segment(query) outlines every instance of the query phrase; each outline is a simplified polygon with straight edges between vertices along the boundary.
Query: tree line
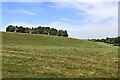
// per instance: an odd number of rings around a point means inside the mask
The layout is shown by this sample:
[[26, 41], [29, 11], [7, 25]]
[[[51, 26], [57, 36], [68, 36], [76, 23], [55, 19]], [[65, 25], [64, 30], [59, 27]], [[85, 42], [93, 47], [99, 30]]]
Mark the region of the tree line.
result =
[[59, 36], [68, 37], [68, 35], [67, 30], [63, 31], [65, 30], [58, 30], [54, 28], [46, 27], [42, 26], [44, 27], [40, 26], [36, 28], [33, 28], [32, 26], [32, 28], [20, 26], [19, 27], [17, 26], [10, 25], [6, 28], [6, 32], [15, 32], [26, 33], [37, 34], [41, 34], [52, 35]]
[[106, 39], [88, 39], [89, 41], [98, 42], [102, 42], [106, 43], [113, 44], [113, 46], [120, 46], [120, 36], [113, 38], [106, 37]]

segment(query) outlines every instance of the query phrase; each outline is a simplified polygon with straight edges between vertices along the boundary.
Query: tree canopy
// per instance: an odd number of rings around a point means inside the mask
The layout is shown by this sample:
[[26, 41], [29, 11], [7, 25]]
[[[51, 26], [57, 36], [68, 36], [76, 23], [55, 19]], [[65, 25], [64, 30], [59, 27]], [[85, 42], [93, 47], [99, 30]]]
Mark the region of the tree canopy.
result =
[[9, 25], [6, 29], [7, 32], [14, 32], [15, 30], [15, 26]]
[[106, 37], [106, 39], [89, 39], [89, 41], [98, 42], [102, 42], [112, 44], [115, 46], [120, 46], [120, 36], [114, 38], [110, 38]]
[[58, 30], [54, 28], [46, 27], [42, 26], [44, 27], [38, 26], [37, 28], [33, 28], [32, 26], [32, 28], [20, 26], [19, 27], [17, 26], [10, 25], [6, 28], [6, 32], [13, 32], [26, 33], [37, 34], [41, 34], [52, 35], [59, 36], [68, 37], [68, 35], [67, 30], [63, 31], [65, 30]]

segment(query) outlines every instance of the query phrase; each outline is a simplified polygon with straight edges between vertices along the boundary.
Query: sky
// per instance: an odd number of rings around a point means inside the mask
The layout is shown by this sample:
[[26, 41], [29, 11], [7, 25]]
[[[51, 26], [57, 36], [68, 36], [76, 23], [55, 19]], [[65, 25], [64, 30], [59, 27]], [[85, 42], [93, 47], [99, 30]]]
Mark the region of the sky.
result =
[[27, 27], [37, 27], [41, 25], [42, 26], [49, 26], [49, 27], [58, 29], [67, 30], [69, 35], [69, 37], [81, 39], [88, 39], [99, 38], [114, 37], [118, 36], [118, 2], [9, 2], [5, 1], [7, 2], [2, 2], [2, 27], [1, 31], [5, 31], [6, 27], [9, 25], [15, 25]]

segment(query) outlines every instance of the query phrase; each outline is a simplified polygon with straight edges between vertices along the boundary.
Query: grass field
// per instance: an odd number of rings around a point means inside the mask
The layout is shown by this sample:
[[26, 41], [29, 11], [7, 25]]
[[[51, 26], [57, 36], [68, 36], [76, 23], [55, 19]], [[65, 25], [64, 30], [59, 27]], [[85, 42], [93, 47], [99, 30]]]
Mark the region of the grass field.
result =
[[81, 40], [77, 39], [69, 38], [54, 36], [38, 34], [30, 34], [18, 33], [2, 32], [2, 56], [3, 54], [2, 61], [2, 74], [3, 78], [117, 78], [118, 76], [118, 47], [109, 45], [104, 43], [96, 42], [92, 42], [85, 40]]

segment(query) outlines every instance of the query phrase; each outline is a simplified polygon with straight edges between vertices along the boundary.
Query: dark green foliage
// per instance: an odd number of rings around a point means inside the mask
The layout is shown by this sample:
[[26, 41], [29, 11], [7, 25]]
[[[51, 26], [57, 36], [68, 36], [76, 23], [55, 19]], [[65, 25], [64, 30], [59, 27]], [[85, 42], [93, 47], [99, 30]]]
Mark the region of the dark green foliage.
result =
[[6, 32], [14, 32], [15, 30], [15, 26], [10, 25], [6, 28]]
[[50, 27], [45, 27], [45, 34], [47, 34], [48, 35], [50, 31]]
[[38, 34], [42, 34], [42, 29], [40, 25], [38, 28], [37, 26]]
[[52, 35], [57, 35], [58, 31], [57, 29], [51, 28], [49, 34]]
[[58, 32], [58, 36], [68, 37], [68, 35], [67, 30], [63, 31], [64, 30], [59, 30]]
[[25, 30], [21, 25], [19, 28], [18, 26], [16, 32], [24, 33], [25, 31]]
[[41, 27], [41, 34], [48, 34], [47, 29], [46, 27]]
[[33, 33], [33, 26], [32, 28], [30, 33]]
[[20, 27], [16, 26], [9, 25], [6, 29], [7, 32], [15, 32], [26, 33], [39, 34], [53, 35], [58, 36], [68, 37], [68, 35], [67, 30], [63, 31], [64, 30], [58, 30], [54, 28], [47, 27], [43, 27], [39, 26], [40, 27], [34, 28], [32, 26], [32, 29], [27, 27], [23, 28], [21, 25]]
[[120, 46], [120, 37], [118, 36], [119, 37], [111, 38], [106, 37], [106, 39], [88, 39], [89, 41], [98, 42], [102, 42], [112, 44], [115, 46]]
[[31, 29], [27, 27], [25, 29], [25, 33], [30, 33]]
[[58, 35], [59, 36], [64, 36], [64, 31], [63, 30], [59, 30]]
[[33, 32], [31, 33], [35, 34], [39, 33], [37, 32], [37, 28], [33, 28]]
[[64, 32], [64, 37], [68, 37], [68, 34], [66, 29]]

